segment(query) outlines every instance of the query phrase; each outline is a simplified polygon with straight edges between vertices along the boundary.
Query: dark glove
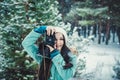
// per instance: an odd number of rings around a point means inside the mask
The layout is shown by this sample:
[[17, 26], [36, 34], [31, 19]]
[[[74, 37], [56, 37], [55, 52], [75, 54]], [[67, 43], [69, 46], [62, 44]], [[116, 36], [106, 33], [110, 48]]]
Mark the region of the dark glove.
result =
[[34, 29], [34, 31], [38, 33], [43, 34], [45, 33], [46, 29], [47, 26], [41, 26], [39, 27]]
[[54, 50], [50, 53], [50, 57], [51, 59], [60, 53], [56, 48], [55, 50]]

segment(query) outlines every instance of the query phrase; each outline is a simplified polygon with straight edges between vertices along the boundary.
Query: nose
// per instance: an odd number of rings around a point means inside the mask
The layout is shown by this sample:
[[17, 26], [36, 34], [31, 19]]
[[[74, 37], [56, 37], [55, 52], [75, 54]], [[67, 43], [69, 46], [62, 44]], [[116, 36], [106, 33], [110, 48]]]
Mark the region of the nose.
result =
[[61, 41], [57, 40], [55, 42], [57, 45], [61, 43], [59, 42]]

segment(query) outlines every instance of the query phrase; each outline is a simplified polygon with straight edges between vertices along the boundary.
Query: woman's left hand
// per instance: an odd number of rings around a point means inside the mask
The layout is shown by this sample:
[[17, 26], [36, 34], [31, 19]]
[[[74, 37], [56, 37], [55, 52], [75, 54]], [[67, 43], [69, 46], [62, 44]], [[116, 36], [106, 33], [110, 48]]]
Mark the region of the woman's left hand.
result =
[[48, 47], [49, 47], [51, 53], [54, 49], [52, 46], [48, 45], [45, 45]]

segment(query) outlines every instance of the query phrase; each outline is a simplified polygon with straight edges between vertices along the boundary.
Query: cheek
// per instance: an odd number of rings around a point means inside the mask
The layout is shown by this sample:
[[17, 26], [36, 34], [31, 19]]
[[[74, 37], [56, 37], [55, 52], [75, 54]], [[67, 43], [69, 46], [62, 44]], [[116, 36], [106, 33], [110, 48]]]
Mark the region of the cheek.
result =
[[63, 46], [64, 45], [64, 41], [61, 41], [61, 45]]
[[64, 43], [63, 39], [62, 41], [61, 39], [59, 42], [60, 45], [63, 45]]
[[64, 45], [64, 41], [55, 41], [56, 46], [62, 47]]

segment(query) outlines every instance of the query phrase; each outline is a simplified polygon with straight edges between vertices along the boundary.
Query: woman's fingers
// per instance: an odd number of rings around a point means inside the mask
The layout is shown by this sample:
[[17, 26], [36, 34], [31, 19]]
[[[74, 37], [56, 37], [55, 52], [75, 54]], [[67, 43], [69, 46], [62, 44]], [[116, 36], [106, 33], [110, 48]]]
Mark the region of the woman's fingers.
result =
[[54, 44], [54, 48], [56, 49], [56, 44]]
[[48, 28], [47, 33], [48, 36], [50, 36], [51, 30], [52, 29]]
[[51, 53], [54, 49], [54, 48], [49, 45], [45, 45], [48, 47], [49, 47]]
[[49, 27], [51, 26], [47, 27], [47, 34], [48, 36], [53, 35], [54, 31], [55, 33], [55, 28], [53, 27]]
[[54, 34], [55, 30], [55, 28], [53, 28], [51, 34], [52, 36]]

